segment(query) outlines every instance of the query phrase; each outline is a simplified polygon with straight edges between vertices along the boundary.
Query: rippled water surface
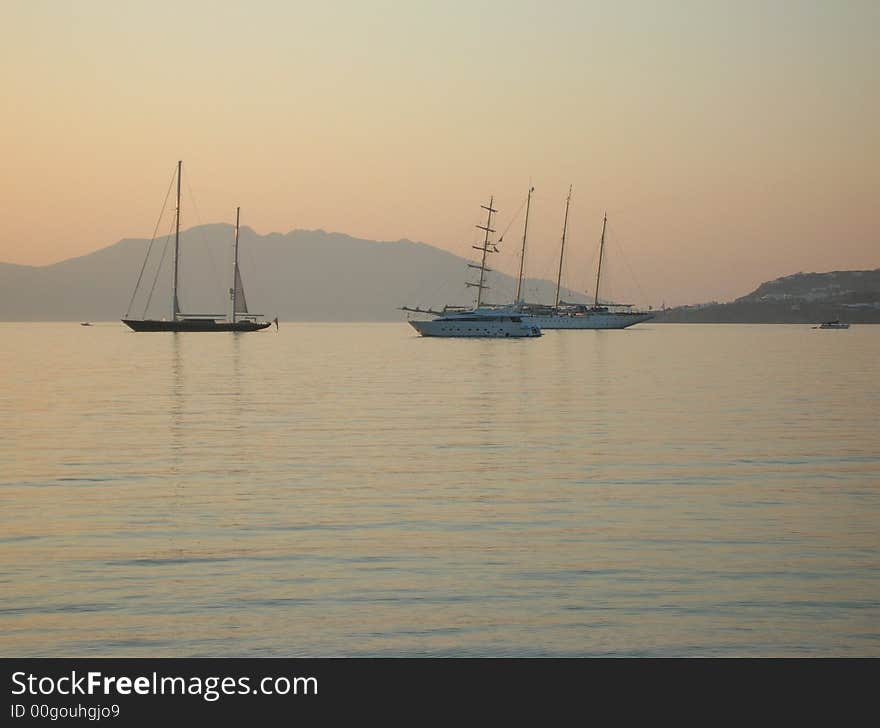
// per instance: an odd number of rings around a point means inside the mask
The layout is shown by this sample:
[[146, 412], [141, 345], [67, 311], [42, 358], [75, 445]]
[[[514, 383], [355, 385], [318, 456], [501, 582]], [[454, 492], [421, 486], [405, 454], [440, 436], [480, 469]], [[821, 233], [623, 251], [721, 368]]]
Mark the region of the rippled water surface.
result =
[[0, 324], [0, 500], [0, 654], [7, 656], [284, 656], [880, 655], [880, 325], [824, 332], [805, 326], [639, 325], [627, 331], [549, 331], [533, 340], [431, 340], [418, 338], [406, 324], [283, 324], [280, 330], [245, 335], [132, 333], [118, 323]]

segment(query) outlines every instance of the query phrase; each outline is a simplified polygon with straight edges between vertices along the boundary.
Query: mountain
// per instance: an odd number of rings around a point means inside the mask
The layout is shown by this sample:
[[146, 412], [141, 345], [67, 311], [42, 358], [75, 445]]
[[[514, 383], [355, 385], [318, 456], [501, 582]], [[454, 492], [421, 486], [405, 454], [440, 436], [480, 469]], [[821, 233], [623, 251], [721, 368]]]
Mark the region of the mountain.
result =
[[836, 319], [852, 323], [880, 323], [880, 269], [874, 270], [836, 271], [821, 273], [799, 273], [763, 283], [752, 292], [729, 303], [713, 303], [678, 307], [659, 312], [656, 321], [662, 322], [711, 323], [812, 323]]
[[[319, 230], [259, 235], [246, 226], [240, 230], [240, 261], [249, 310], [283, 320], [403, 320], [404, 314], [396, 309], [402, 305], [436, 306], [472, 303], [473, 292], [463, 284], [473, 277], [465, 259], [425, 244], [410, 241], [376, 242]], [[0, 320], [114, 320], [125, 314], [149, 245], [148, 240], [126, 239], [90, 254], [41, 267], [0, 264]], [[180, 308], [189, 313], [225, 313], [231, 268], [233, 229], [227, 224], [209, 224], [180, 232]], [[167, 316], [170, 310], [170, 265], [173, 243], [164, 238], [155, 240], [130, 314], [140, 317], [154, 288], [147, 312], [154, 317]], [[488, 300], [502, 302], [513, 299], [515, 278], [492, 272]], [[530, 295], [544, 301], [553, 301], [555, 283], [529, 279], [523, 283]], [[563, 293], [567, 300], [586, 300], [567, 289]]]

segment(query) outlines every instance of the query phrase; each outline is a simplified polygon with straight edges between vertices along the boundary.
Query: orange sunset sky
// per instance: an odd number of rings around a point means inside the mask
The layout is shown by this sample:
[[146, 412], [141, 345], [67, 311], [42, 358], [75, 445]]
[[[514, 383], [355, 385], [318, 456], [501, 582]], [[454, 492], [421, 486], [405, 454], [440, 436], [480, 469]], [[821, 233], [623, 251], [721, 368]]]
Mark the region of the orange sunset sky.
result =
[[531, 214], [527, 270], [531, 275], [554, 278], [566, 191], [573, 185], [567, 270], [582, 271], [586, 287], [605, 209], [609, 216], [609, 243], [621, 246], [618, 270], [637, 281], [639, 303], [676, 304], [742, 296], [763, 280], [801, 271], [880, 267], [880, 42], [880, 3], [875, 0], [649, 1], [332, 1], [5, 0], [1, 50], [5, 100], [2, 139], [0, 262], [43, 265], [103, 248], [125, 237], [150, 237], [176, 160], [184, 159], [185, 178], [198, 208], [188, 207], [182, 225], [232, 221], [240, 204], [244, 223], [261, 233], [320, 228], [375, 240], [409, 238], [469, 256], [480, 205], [494, 194], [509, 253], [499, 266], [512, 271], [522, 223], [518, 213], [531, 180], [536, 189]]

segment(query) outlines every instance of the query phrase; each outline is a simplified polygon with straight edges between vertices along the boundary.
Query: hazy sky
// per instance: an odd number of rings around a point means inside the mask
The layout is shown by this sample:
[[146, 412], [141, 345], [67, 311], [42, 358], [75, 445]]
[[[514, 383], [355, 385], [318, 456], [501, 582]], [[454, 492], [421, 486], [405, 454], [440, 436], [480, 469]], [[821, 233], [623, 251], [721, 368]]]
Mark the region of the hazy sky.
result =
[[732, 1], [389, 1], [3, 0], [0, 52], [3, 86], [0, 261], [42, 265], [102, 248], [124, 237], [150, 237], [177, 159], [198, 207], [185, 206], [182, 225], [233, 220], [235, 205], [242, 205], [243, 222], [261, 233], [318, 228], [379, 240], [413, 239], [469, 256], [480, 204], [495, 194], [499, 231], [510, 225], [500, 266], [512, 270], [523, 225], [520, 210], [530, 180], [535, 186], [526, 269], [533, 275], [554, 277], [566, 191], [573, 184], [566, 281], [592, 290], [590, 263], [595, 260], [603, 209], [609, 211], [612, 294], [657, 305], [733, 298], [769, 278], [801, 271], [880, 267], [880, 40], [880, 1]]

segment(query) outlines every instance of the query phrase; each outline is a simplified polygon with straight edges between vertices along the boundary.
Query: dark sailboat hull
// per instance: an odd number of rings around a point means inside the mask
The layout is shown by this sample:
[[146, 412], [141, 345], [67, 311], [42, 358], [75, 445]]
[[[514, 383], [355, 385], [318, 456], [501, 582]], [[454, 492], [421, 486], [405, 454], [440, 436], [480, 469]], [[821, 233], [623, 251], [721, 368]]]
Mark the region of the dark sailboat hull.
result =
[[246, 320], [233, 322], [210, 319], [183, 319], [174, 321], [168, 320], [152, 320], [122, 319], [122, 321], [134, 331], [139, 332], [248, 332], [261, 330], [269, 327], [272, 322], [259, 322]]

